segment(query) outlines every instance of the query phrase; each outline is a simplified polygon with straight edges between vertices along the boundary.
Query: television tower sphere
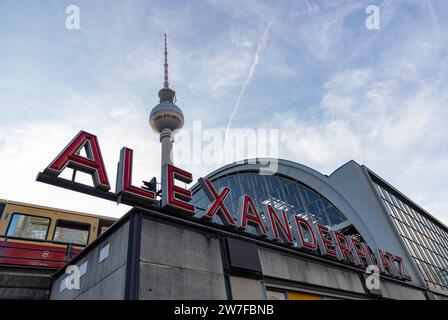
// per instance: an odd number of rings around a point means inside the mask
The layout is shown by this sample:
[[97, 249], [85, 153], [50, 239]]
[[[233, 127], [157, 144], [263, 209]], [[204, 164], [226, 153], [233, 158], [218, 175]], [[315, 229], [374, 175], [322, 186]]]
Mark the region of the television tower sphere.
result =
[[178, 106], [172, 102], [168, 101], [160, 101], [160, 103], [153, 108], [150, 114], [149, 122], [151, 127], [155, 132], [160, 134], [166, 128], [172, 131], [182, 128], [184, 123], [184, 118], [182, 110]]
[[169, 88], [168, 76], [167, 47], [167, 38], [165, 33], [165, 49], [164, 78], [164, 87], [160, 89], [158, 95], [161, 102], [151, 110], [149, 118], [149, 123], [151, 127], [156, 133], [160, 134], [160, 141], [162, 145], [162, 165], [167, 163], [169, 164], [173, 164], [172, 153], [172, 148], [174, 140], [173, 130], [182, 129], [184, 122], [184, 118], [182, 110], [175, 104], [176, 100], [176, 93], [173, 89]]

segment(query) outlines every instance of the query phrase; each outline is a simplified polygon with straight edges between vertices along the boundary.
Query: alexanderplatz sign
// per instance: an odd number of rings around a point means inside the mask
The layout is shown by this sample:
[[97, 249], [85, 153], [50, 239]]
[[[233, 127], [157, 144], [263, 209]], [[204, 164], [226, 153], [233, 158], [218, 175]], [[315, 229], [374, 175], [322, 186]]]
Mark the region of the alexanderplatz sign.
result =
[[[39, 181], [121, 203], [133, 206], [137, 205], [146, 208], [160, 210], [189, 219], [193, 218], [205, 224], [211, 223], [221, 225], [234, 232], [245, 232], [250, 224], [256, 231], [256, 237], [262, 240], [280, 243], [297, 249], [306, 252], [324, 256], [348, 264], [364, 267], [374, 264], [383, 274], [406, 281], [412, 280], [411, 276], [406, 273], [402, 257], [380, 249], [373, 250], [365, 243], [319, 224], [310, 222], [295, 214], [288, 219], [285, 211], [279, 212], [269, 204], [266, 205], [265, 216], [266, 224], [262, 219], [250, 195], [242, 195], [238, 212], [234, 215], [230, 213], [224, 202], [231, 192], [230, 188], [225, 187], [220, 190], [216, 190], [209, 179], [201, 178], [198, 181], [210, 201], [209, 205], [203, 213], [196, 213], [195, 206], [188, 202], [192, 197], [191, 191], [176, 185], [175, 181], [187, 184], [191, 183], [193, 179], [191, 173], [169, 164], [163, 164], [162, 169], [162, 184], [161, 201], [157, 201], [157, 193], [148, 189], [135, 186], [132, 181], [133, 150], [125, 147], [121, 149], [117, 173], [116, 193], [110, 191], [110, 185], [101, 153], [97, 137], [82, 130], [74, 138], [37, 178]], [[92, 175], [94, 187], [70, 180], [58, 177], [66, 167]], [[86, 151], [86, 157], [79, 155], [84, 147]], [[212, 220], [216, 215], [219, 219]]]

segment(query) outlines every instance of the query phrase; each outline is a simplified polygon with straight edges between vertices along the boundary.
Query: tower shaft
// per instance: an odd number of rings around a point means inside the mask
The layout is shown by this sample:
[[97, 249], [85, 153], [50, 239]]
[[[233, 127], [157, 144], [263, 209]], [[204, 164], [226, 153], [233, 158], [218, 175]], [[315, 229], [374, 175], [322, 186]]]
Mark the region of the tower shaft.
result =
[[168, 164], [173, 165], [173, 154], [172, 154], [174, 138], [173, 132], [172, 130], [168, 128], [164, 128], [161, 133], [160, 135], [161, 149], [161, 165]]

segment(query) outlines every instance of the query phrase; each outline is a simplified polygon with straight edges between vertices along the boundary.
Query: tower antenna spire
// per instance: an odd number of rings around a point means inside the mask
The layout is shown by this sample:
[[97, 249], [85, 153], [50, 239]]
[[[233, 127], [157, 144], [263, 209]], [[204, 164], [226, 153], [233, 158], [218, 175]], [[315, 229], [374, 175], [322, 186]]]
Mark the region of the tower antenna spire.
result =
[[164, 54], [165, 58], [164, 67], [164, 88], [169, 88], [168, 75], [168, 62], [167, 55], [168, 57], [167, 44], [167, 35], [165, 32], [165, 49]]

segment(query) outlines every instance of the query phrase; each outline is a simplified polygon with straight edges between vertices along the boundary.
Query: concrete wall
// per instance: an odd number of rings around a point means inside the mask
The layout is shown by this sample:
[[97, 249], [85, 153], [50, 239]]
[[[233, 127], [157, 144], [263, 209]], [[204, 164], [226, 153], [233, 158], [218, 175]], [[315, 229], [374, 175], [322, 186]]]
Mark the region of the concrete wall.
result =
[[366, 294], [360, 279], [357, 273], [335, 267], [301, 259], [297, 257], [276, 251], [267, 249], [259, 248], [259, 254], [263, 272], [263, 275], [284, 280], [288, 280], [305, 284], [317, 286], [331, 289], [342, 290], [356, 294]]
[[[167, 222], [150, 220], [144, 213], [141, 223], [140, 254], [138, 258], [138, 299], [228, 299], [225, 280], [220, 242], [216, 234], [212, 231], [195, 230], [188, 227]], [[230, 269], [229, 282], [232, 299], [265, 299], [264, 285], [278, 285], [295, 288], [299, 291], [301, 287], [348, 297], [367, 298], [361, 278], [360, 273], [333, 265], [258, 245], [254, 249], [258, 254], [261, 266], [263, 278], [255, 279], [259, 273], [247, 277], [239, 270]], [[105, 238], [97, 240], [94, 245], [75, 265], [81, 266], [84, 262], [88, 263], [86, 273], [81, 277], [80, 290], [61, 290], [61, 284], [68, 275], [62, 274], [54, 281], [51, 291], [50, 299], [124, 299], [128, 251], [129, 221]], [[380, 293], [386, 298], [397, 299], [426, 299], [424, 291], [387, 280], [382, 280]], [[100, 262], [101, 250], [109, 244], [109, 255]]]
[[397, 300], [425, 300], [427, 299], [425, 295], [424, 291], [401, 285], [397, 283], [391, 282], [382, 279], [380, 289], [383, 297], [385, 298]]
[[[139, 299], [227, 299], [224, 277], [221, 249], [216, 235], [171, 224], [143, 219], [140, 258]], [[362, 282], [361, 273], [317, 261], [313, 261], [302, 257], [261, 246], [257, 248], [261, 265], [263, 277], [280, 282], [289, 287], [295, 287], [300, 291], [301, 286], [308, 289], [313, 288], [324, 293], [328, 290], [329, 295], [337, 293], [347, 297], [368, 298]], [[266, 298], [262, 281], [239, 274], [230, 273], [229, 284], [233, 300], [246, 299], [262, 300]], [[413, 300], [426, 298], [424, 291], [387, 280], [381, 279], [381, 293], [384, 298]], [[269, 287], [269, 280], [264, 284]]]
[[430, 294], [430, 299], [433, 300], [439, 300], [448, 301], [448, 297], [447, 295], [443, 295], [435, 293], [430, 293], [429, 296]]
[[[365, 290], [358, 273], [348, 270], [341, 269], [337, 267], [306, 260], [291, 255], [268, 249], [259, 248], [259, 254], [263, 272], [263, 275], [284, 280], [294, 281], [301, 284], [316, 286], [325, 292], [325, 288], [339, 291], [340, 290], [357, 295], [363, 295], [367, 298]], [[426, 300], [425, 291], [419, 289], [381, 278], [380, 283], [380, 290], [374, 292], [385, 298], [399, 300]]]
[[227, 299], [219, 241], [214, 235], [208, 235], [176, 226], [144, 219], [142, 223], [141, 249], [140, 258], [139, 299]]
[[37, 269], [31, 269], [16, 267], [0, 267], [0, 299], [26, 299], [47, 300], [49, 296], [52, 281], [51, 276], [52, 271], [41, 270]]
[[[61, 282], [65, 281], [67, 274], [62, 274], [54, 281], [51, 292], [50, 299], [55, 300], [62, 299], [62, 300], [85, 299], [107, 300], [112, 299], [124, 299], [125, 281], [128, 246], [129, 228], [129, 222], [127, 222], [109, 236], [95, 243], [95, 247], [79, 260], [75, 265], [80, 266], [87, 261], [87, 269], [85, 274], [80, 277], [80, 289], [65, 289], [61, 291]], [[100, 262], [100, 256], [101, 250], [107, 246], [109, 244], [109, 255]]]

